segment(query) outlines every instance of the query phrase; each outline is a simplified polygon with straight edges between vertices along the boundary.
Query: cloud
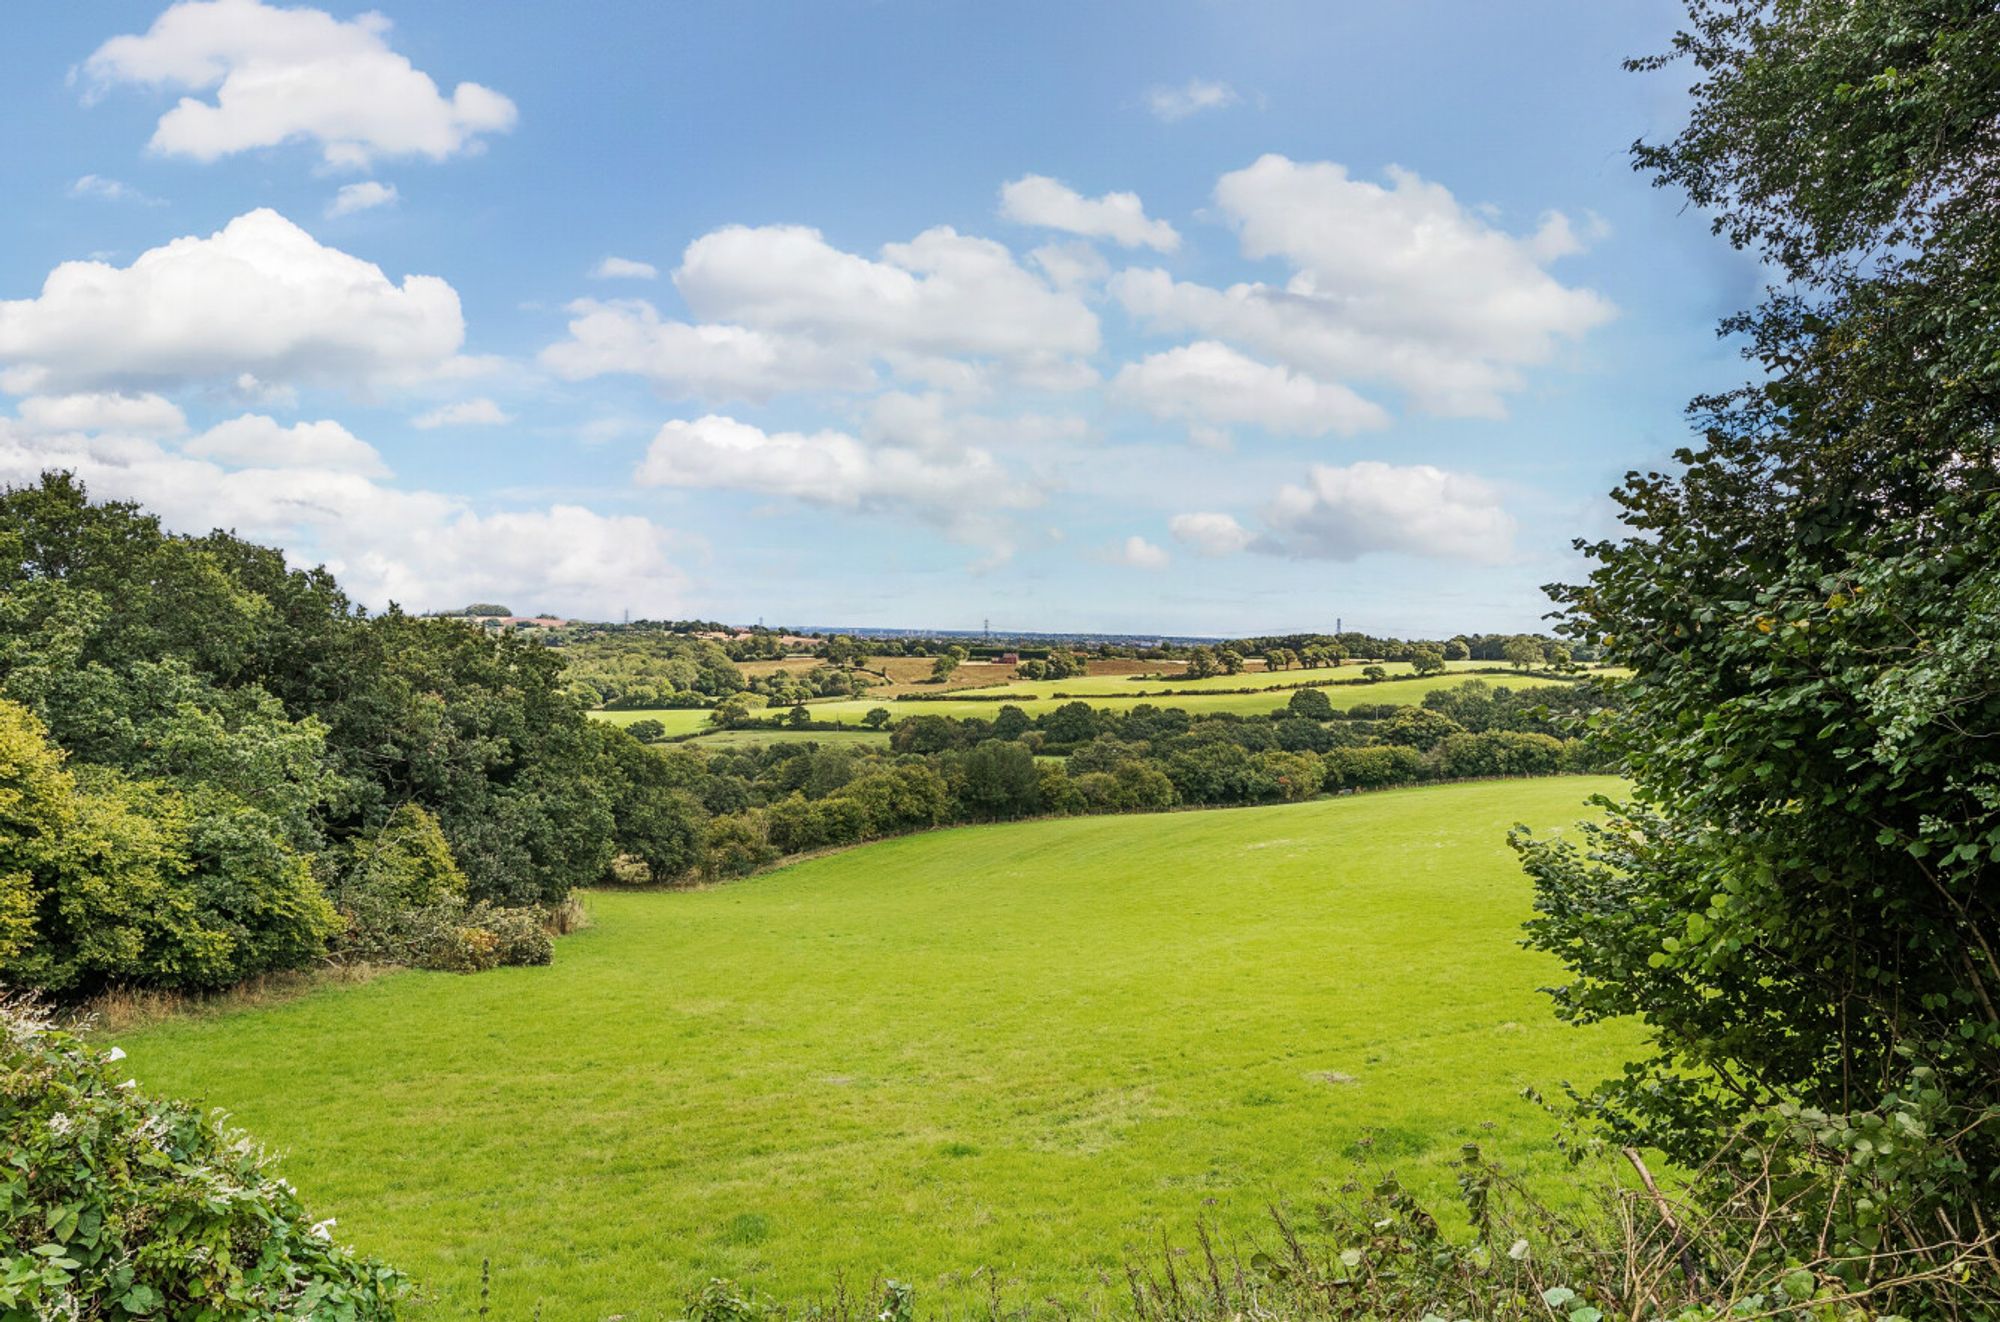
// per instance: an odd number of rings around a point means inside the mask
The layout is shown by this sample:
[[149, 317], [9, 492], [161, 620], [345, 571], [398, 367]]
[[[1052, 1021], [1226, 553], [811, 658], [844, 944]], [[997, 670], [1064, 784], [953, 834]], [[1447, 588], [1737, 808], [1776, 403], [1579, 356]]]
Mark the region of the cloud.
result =
[[1511, 557], [1516, 524], [1492, 488], [1478, 478], [1425, 465], [1399, 467], [1376, 461], [1365, 461], [1344, 467], [1313, 465], [1304, 484], [1283, 486], [1264, 514], [1268, 532], [1251, 542], [1251, 549], [1302, 558], [1348, 561], [1373, 552], [1397, 552], [1437, 558], [1499, 563]]
[[427, 412], [411, 420], [411, 425], [423, 431], [445, 427], [503, 425], [513, 422], [513, 417], [488, 398], [477, 397], [442, 406]]
[[1083, 289], [1101, 283], [1110, 273], [1110, 265], [1100, 251], [1091, 244], [1078, 239], [1040, 246], [1030, 251], [1027, 257], [1048, 279], [1055, 287], [1066, 291]]
[[1124, 542], [1113, 547], [1108, 553], [1108, 557], [1112, 562], [1134, 568], [1149, 570], [1163, 570], [1171, 563], [1171, 557], [1166, 550], [1136, 534], [1126, 538]]
[[394, 600], [415, 611], [453, 608], [475, 600], [509, 599], [525, 607], [611, 620], [628, 607], [637, 615], [669, 618], [684, 612], [687, 577], [672, 557], [678, 535], [640, 516], [606, 516], [570, 503], [525, 510], [477, 510], [459, 496], [387, 485], [358, 471], [304, 467], [244, 466], [191, 456], [149, 440], [70, 433], [59, 437], [25, 436], [14, 421], [0, 417], [0, 483], [33, 483], [46, 468], [76, 471], [97, 498], [137, 500], [179, 532], [229, 528], [251, 540], [281, 546], [293, 565], [327, 564], [354, 599], [379, 609]]
[[338, 190], [326, 213], [330, 219], [393, 204], [399, 200], [399, 192], [394, 185], [371, 180], [344, 185]]
[[309, 234], [272, 210], [257, 210], [238, 217], [207, 238], [185, 237], [146, 252], [125, 268], [89, 260], [62, 263], [46, 278], [39, 298], [0, 302], [0, 387], [13, 393], [161, 389], [197, 383], [236, 381], [263, 388], [300, 384], [366, 385], [408, 382], [458, 371], [464, 324], [457, 292], [438, 276], [410, 275], [396, 285], [378, 266], [316, 242]]
[[18, 428], [29, 435], [81, 431], [150, 436], [175, 435], [185, 429], [185, 417], [178, 407], [158, 394], [127, 395], [108, 393], [95, 393], [24, 398], [18, 405]]
[[1250, 424], [1276, 434], [1296, 436], [1351, 435], [1361, 430], [1388, 425], [1388, 412], [1344, 386], [1319, 382], [1301, 373], [1259, 362], [1215, 341], [1200, 341], [1146, 357], [1121, 369], [1113, 383], [1114, 394], [1162, 419], [1182, 419], [1196, 426]]
[[1226, 83], [1192, 78], [1180, 86], [1156, 86], [1147, 92], [1147, 106], [1155, 116], [1164, 122], [1175, 122], [1200, 112], [1226, 108], [1240, 103], [1242, 99], [1236, 91]]
[[1565, 219], [1551, 213], [1525, 238], [1497, 229], [1442, 188], [1399, 168], [1388, 171], [1389, 187], [1350, 178], [1343, 166], [1267, 155], [1245, 169], [1223, 176], [1216, 189], [1217, 205], [1238, 228], [1245, 257], [1286, 260], [1293, 273], [1282, 286], [1251, 282], [1220, 289], [1175, 280], [1165, 270], [1127, 270], [1112, 280], [1111, 291], [1130, 312], [1160, 330], [1192, 331], [1248, 349], [1321, 380], [1381, 381], [1398, 388], [1419, 408], [1450, 416], [1505, 416], [1504, 395], [1523, 388], [1522, 368], [1548, 361], [1562, 342], [1577, 340], [1615, 314], [1611, 304], [1593, 291], [1564, 285], [1543, 268], [1578, 242]]
[[606, 256], [591, 270], [590, 277], [596, 279], [634, 279], [651, 280], [656, 279], [659, 273], [657, 267], [650, 263], [616, 256]]
[[1140, 197], [1132, 192], [1115, 192], [1088, 199], [1051, 177], [1030, 174], [1002, 186], [1000, 215], [1022, 224], [1058, 230], [1087, 237], [1109, 239], [1124, 247], [1149, 247], [1165, 253], [1178, 249], [1181, 237], [1167, 221], [1147, 219]]
[[1100, 346], [1098, 318], [1076, 294], [1054, 288], [1018, 263], [1006, 246], [943, 227], [928, 229], [909, 242], [885, 245], [879, 261], [834, 248], [814, 229], [798, 226], [726, 227], [702, 236], [688, 246], [673, 279], [689, 305], [700, 319], [802, 337], [833, 351], [837, 347], [871, 358], [971, 356], [1051, 379]]
[[76, 198], [91, 198], [115, 202], [133, 202], [149, 206], [162, 205], [160, 201], [118, 180], [92, 174], [85, 174], [77, 179], [68, 190], [69, 196]]
[[670, 398], [762, 400], [782, 391], [820, 389], [859, 390], [874, 385], [874, 373], [850, 346], [828, 345], [807, 337], [770, 332], [729, 324], [696, 324], [662, 318], [655, 306], [642, 300], [601, 301], [581, 300], [570, 304], [569, 338], [546, 347], [539, 356], [542, 365], [563, 379], [577, 381], [615, 373], [641, 376]]
[[386, 44], [390, 21], [373, 11], [344, 22], [317, 8], [277, 8], [254, 0], [185, 0], [168, 8], [143, 35], [122, 35], [105, 42], [83, 66], [97, 93], [120, 84], [214, 94], [213, 102], [186, 95], [160, 118], [149, 145], [153, 151], [210, 162], [233, 153], [300, 140], [318, 142], [329, 167], [364, 168], [377, 157], [422, 156], [436, 161], [481, 147], [481, 135], [509, 130], [517, 119], [516, 107], [506, 96], [476, 83], [461, 82], [447, 99], [433, 80]]
[[1227, 513], [1209, 512], [1194, 512], [1173, 516], [1169, 521], [1169, 529], [1175, 538], [1204, 556], [1219, 556], [1246, 550], [1254, 536]]
[[852, 435], [836, 431], [770, 433], [726, 416], [709, 415], [697, 419], [668, 421], [657, 433], [634, 477], [642, 485], [734, 490], [793, 498], [812, 505], [851, 511], [884, 511], [908, 514], [945, 527], [963, 527], [1000, 509], [1026, 508], [1038, 502], [1040, 495], [1021, 483], [984, 451], [972, 447], [944, 453], [903, 446], [873, 446]]
[[970, 448], [1010, 447], [1016, 450], [1035, 445], [1079, 443], [1089, 438], [1090, 426], [1081, 416], [1026, 412], [1002, 418], [957, 410], [951, 397], [941, 392], [913, 393], [889, 390], [871, 400], [862, 430], [863, 438], [872, 443], [940, 453], [958, 453]]
[[1066, 391], [1095, 383], [1097, 375], [1084, 359], [1099, 347], [1097, 317], [1074, 291], [1057, 287], [1027, 269], [1001, 244], [936, 227], [906, 244], [887, 244], [879, 261], [836, 249], [816, 230], [797, 226], [727, 226], [690, 243], [672, 279], [696, 320], [672, 320], [644, 300], [580, 300], [570, 305], [569, 338], [544, 348], [539, 361], [554, 374], [573, 381], [617, 372], [642, 376], [670, 398], [763, 400], [788, 391], [866, 391], [880, 384], [880, 370], [917, 383], [968, 392], [985, 390], [988, 368], [998, 365], [1027, 387]]
[[301, 422], [287, 428], [266, 415], [249, 414], [218, 424], [185, 443], [183, 453], [237, 467], [316, 469], [372, 477], [384, 477], [390, 473], [377, 450], [334, 421]]

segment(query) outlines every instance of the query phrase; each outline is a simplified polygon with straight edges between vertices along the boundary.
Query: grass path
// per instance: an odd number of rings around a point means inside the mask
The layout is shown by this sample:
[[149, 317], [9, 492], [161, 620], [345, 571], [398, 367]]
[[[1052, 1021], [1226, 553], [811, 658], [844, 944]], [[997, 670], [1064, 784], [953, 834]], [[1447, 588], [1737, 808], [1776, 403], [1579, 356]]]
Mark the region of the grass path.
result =
[[1512, 822], [1561, 827], [1606, 780], [1571, 778], [1434, 787], [1276, 807], [964, 828], [880, 843], [706, 891], [594, 894], [595, 927], [559, 942], [554, 967], [467, 976], [409, 973], [255, 1010], [174, 1021], [120, 1038], [143, 1085], [217, 1104], [290, 1156], [283, 1170], [347, 1241], [391, 1257], [437, 1292], [441, 1317], [474, 1312], [482, 1259], [492, 1260], [496, 1317], [677, 1317], [683, 1287], [722, 1274], [785, 1298], [884, 1273], [916, 1283], [925, 1313], [984, 1297], [971, 1269], [997, 1270], [1012, 1298], [1088, 1294], [1124, 1257], [1204, 1217], [1227, 1231], [1256, 1230], [1267, 1198], [1309, 1195], [1374, 1130], [1374, 1153], [1419, 1185], [1449, 1191], [1448, 1163], [1470, 1137], [1560, 1183], [1560, 1169], [1536, 1144], [1548, 1125], [1517, 1090], [1604, 1076], [1635, 1040], [1631, 1030], [1562, 1028], [1535, 989], [1553, 970], [1515, 944], [1528, 889], [1501, 837]]

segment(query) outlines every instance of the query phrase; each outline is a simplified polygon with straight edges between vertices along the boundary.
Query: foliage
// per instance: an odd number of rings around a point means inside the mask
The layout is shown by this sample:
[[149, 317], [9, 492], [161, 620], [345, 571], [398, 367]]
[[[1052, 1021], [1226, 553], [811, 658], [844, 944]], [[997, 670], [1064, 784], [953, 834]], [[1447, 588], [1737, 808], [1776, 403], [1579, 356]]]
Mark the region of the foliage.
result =
[[316, 1322], [357, 1322], [393, 1318], [407, 1287], [398, 1272], [334, 1244], [331, 1221], [314, 1224], [289, 1184], [271, 1173], [269, 1158], [246, 1137], [180, 1102], [157, 1100], [122, 1083], [113, 1068], [123, 1053], [101, 1049], [53, 1028], [22, 1002], [0, 1002], [0, 1186], [0, 1313], [13, 1317], [312, 1319]]
[[[1541, 909], [1530, 938], [1570, 966], [1557, 1011], [1576, 1022], [1642, 1014], [1653, 1031], [1653, 1054], [1587, 1100], [1618, 1137], [1655, 1144], [1729, 1188], [1746, 1178], [1736, 1153], [1709, 1165], [1729, 1134], [1810, 1120], [1825, 1133], [1786, 1173], [1812, 1207], [1796, 1234], [1856, 1247], [1859, 1276], [1905, 1270], [1918, 1247], [1945, 1258], [2000, 1226], [2000, 768], [1992, 738], [2000, 726], [2000, 507], [1992, 300], [2000, 279], [2000, 184], [1993, 138], [2000, 120], [2000, 15], [1988, 4], [1807, 0], [1700, 3], [1675, 47], [1700, 73], [1688, 127], [1671, 143], [1638, 148], [1639, 163], [1714, 213], [1718, 229], [1786, 268], [1793, 287], [1733, 322], [1759, 372], [1755, 384], [1693, 405], [1703, 438], [1669, 473], [1632, 474], [1615, 494], [1632, 535], [1585, 546], [1597, 564], [1587, 584], [1555, 588], [1568, 637], [1596, 643], [1632, 671], [1621, 710], [1597, 718], [1634, 787], [1578, 845], [1522, 839]], [[1964, 1287], [1935, 1282], [1899, 1304], [1911, 1315], [1976, 1313]]]

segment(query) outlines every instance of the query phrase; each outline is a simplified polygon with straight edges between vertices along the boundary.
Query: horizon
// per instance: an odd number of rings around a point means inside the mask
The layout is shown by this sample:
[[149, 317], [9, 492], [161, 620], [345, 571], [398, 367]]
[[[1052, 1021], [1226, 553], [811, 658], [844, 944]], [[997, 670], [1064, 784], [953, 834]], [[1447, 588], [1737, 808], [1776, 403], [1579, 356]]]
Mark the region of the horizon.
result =
[[1626, 74], [1618, 61], [1664, 48], [1681, 17], [1674, 6], [1420, 4], [1360, 13], [1296, 3], [915, 8], [858, 1], [674, 14], [627, 2], [576, 16], [539, 7], [314, 5], [126, 0], [14, 19], [0, 128], [20, 203], [0, 220], [0, 483], [71, 468], [101, 497], [139, 501], [179, 532], [226, 528], [332, 570], [359, 602], [424, 611], [518, 596], [565, 615], [891, 620], [1011, 616], [1050, 633], [1240, 637], [1345, 615], [1394, 637], [1543, 628], [1543, 584], [1582, 576], [1572, 541], [1616, 531], [1608, 490], [1630, 469], [1662, 466], [1685, 438], [1684, 401], [1741, 375], [1716, 320], [1753, 300], [1767, 273], [1629, 168], [1625, 148], [1678, 120], [1684, 74]]

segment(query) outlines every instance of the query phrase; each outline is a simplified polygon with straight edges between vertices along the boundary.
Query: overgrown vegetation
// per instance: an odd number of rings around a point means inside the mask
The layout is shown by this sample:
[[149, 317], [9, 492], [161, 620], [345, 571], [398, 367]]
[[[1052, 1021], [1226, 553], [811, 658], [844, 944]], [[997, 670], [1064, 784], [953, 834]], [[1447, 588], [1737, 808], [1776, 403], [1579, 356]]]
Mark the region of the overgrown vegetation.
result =
[[323, 570], [288, 570], [279, 552], [223, 534], [172, 536], [133, 505], [93, 503], [68, 475], [47, 474], [38, 485], [0, 493], [0, 980], [74, 1000], [117, 986], [203, 991], [337, 957], [470, 969], [548, 956], [525, 929], [576, 887], [605, 877], [616, 854], [641, 842], [619, 832], [645, 818], [644, 792], [621, 775], [634, 740], [583, 715], [550, 648], [512, 636], [491, 637], [460, 622], [358, 611]]
[[1693, 1172], [1699, 1198], [1722, 1207], [1768, 1179], [1781, 1193], [1771, 1221], [1724, 1236], [1716, 1257], [1738, 1273], [1813, 1260], [1815, 1283], [1911, 1318], [2000, 1315], [2000, 625], [2000, 397], [1992, 307], [2000, 276], [2000, 14], [1986, 3], [1700, 0], [1673, 53], [1699, 71], [1692, 117], [1677, 139], [1638, 148], [1639, 164], [1713, 213], [1717, 229], [1783, 269], [1792, 286], [1731, 323], [1760, 373], [1756, 383], [1694, 403], [1703, 443], [1678, 454], [1679, 472], [1632, 474], [1616, 494], [1633, 535], [1584, 547], [1598, 564], [1588, 583], [1554, 589], [1569, 636], [1595, 640], [1632, 672], [1623, 709], [1600, 718], [1634, 785], [1582, 843], [1523, 841], [1540, 899], [1531, 939], [1570, 966], [1556, 1009], [1577, 1023], [1640, 1014], [1651, 1029], [1651, 1054], [1583, 1103], [1619, 1140], [1657, 1146]]
[[183, 1103], [158, 1100], [132, 1088], [115, 1067], [124, 1053], [92, 1045], [54, 1026], [23, 1001], [0, 1001], [0, 1234], [0, 1314], [10, 1318], [94, 1318], [310, 1319], [314, 1322], [364, 1322], [392, 1318], [409, 1288], [400, 1273], [335, 1244], [332, 1220], [313, 1222], [290, 1184], [270, 1173], [268, 1156], [241, 1133]]

